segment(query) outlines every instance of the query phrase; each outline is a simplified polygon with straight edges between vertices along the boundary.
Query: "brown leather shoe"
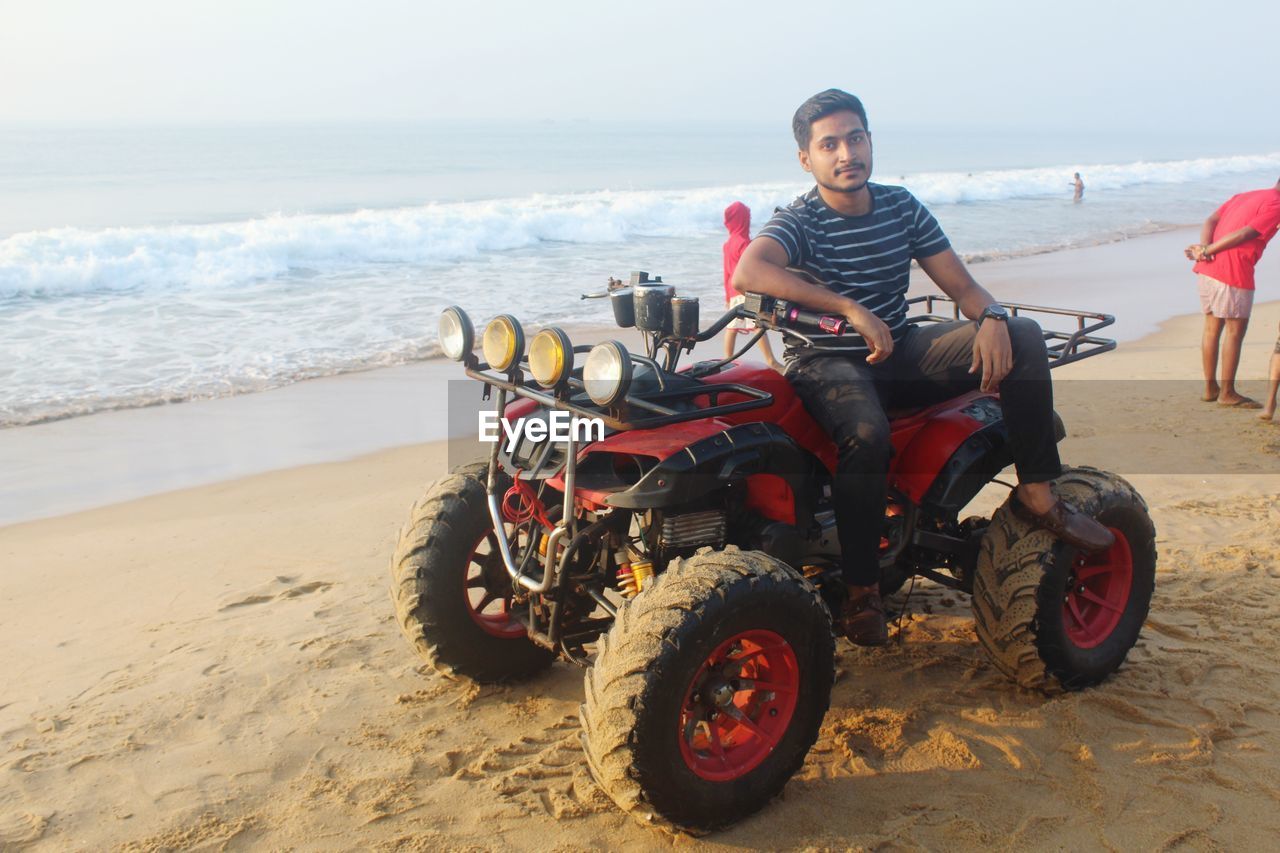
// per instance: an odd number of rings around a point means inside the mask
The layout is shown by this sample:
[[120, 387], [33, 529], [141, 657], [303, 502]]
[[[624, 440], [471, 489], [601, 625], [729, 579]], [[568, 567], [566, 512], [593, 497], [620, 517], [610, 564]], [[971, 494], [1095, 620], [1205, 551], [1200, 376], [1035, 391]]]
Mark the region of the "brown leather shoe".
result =
[[1111, 531], [1097, 521], [1060, 499], [1045, 513], [1036, 514], [1018, 499], [1015, 493], [1010, 499], [1014, 515], [1026, 522], [1046, 530], [1065, 542], [1085, 552], [1092, 552], [1107, 549], [1115, 542], [1115, 536]]
[[843, 604], [840, 622], [843, 633], [854, 644], [862, 646], [881, 646], [889, 642], [884, 607], [880, 596], [878, 584], [868, 586], [849, 586], [847, 596]]

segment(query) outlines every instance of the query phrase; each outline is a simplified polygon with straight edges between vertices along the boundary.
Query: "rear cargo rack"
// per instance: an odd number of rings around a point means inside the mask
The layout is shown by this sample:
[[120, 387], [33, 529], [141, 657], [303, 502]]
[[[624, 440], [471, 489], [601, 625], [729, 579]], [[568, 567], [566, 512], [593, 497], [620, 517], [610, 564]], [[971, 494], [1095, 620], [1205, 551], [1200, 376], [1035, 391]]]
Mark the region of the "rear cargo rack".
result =
[[[1015, 303], [1000, 303], [1011, 315], [1038, 314], [1076, 318], [1076, 330], [1068, 332], [1044, 328], [1043, 332], [1049, 359], [1049, 367], [1054, 368], [1116, 349], [1116, 340], [1097, 336], [1093, 334], [1115, 322], [1114, 315]], [[907, 299], [908, 306], [923, 303], [924, 314], [908, 315], [908, 322], [951, 322], [963, 318], [956, 303], [948, 296], [931, 294]], [[939, 313], [935, 308], [935, 303], [950, 306], [950, 313]]]

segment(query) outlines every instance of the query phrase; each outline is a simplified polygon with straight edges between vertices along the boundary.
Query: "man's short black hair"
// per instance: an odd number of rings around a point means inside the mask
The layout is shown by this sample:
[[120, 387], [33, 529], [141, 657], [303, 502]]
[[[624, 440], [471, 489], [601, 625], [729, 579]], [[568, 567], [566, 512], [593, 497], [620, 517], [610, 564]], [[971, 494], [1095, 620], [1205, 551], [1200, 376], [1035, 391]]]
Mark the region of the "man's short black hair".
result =
[[831, 88], [814, 95], [801, 104], [793, 116], [793, 133], [800, 150], [806, 151], [811, 140], [813, 123], [832, 114], [843, 111], [851, 111], [861, 119], [864, 128], [869, 129], [865, 110], [859, 98], [842, 90]]

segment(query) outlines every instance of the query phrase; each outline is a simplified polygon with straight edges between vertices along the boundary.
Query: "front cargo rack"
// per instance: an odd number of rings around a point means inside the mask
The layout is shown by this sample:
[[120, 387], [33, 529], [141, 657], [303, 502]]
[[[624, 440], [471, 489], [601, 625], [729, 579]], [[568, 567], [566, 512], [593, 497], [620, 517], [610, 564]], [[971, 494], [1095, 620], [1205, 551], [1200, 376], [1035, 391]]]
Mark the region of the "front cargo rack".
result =
[[[769, 406], [774, 401], [771, 393], [737, 383], [705, 383], [691, 379], [649, 392], [629, 392], [619, 406], [607, 408], [597, 405], [586, 396], [580, 368], [567, 381], [567, 391], [557, 394], [523, 379], [523, 371], [509, 377], [495, 372], [486, 364], [479, 363], [466, 369], [466, 375], [483, 383], [550, 408], [569, 412], [585, 418], [598, 418], [610, 429], [621, 431], [651, 429], [688, 421], [704, 419]], [[720, 402], [724, 395], [736, 395], [747, 399]], [[701, 397], [707, 398], [707, 406], [699, 406], [694, 402]], [[527, 367], [527, 358], [521, 360], [522, 367]]]

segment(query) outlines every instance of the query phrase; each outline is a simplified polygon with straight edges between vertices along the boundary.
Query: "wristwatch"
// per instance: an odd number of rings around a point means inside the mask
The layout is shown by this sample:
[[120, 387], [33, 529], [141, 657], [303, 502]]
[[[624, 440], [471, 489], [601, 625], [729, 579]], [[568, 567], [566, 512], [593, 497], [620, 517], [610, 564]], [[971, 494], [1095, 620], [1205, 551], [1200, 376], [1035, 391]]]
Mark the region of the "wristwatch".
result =
[[1007, 310], [1003, 306], [998, 303], [992, 303], [985, 308], [978, 319], [979, 326], [988, 317], [1001, 322], [1007, 322], [1010, 316]]

